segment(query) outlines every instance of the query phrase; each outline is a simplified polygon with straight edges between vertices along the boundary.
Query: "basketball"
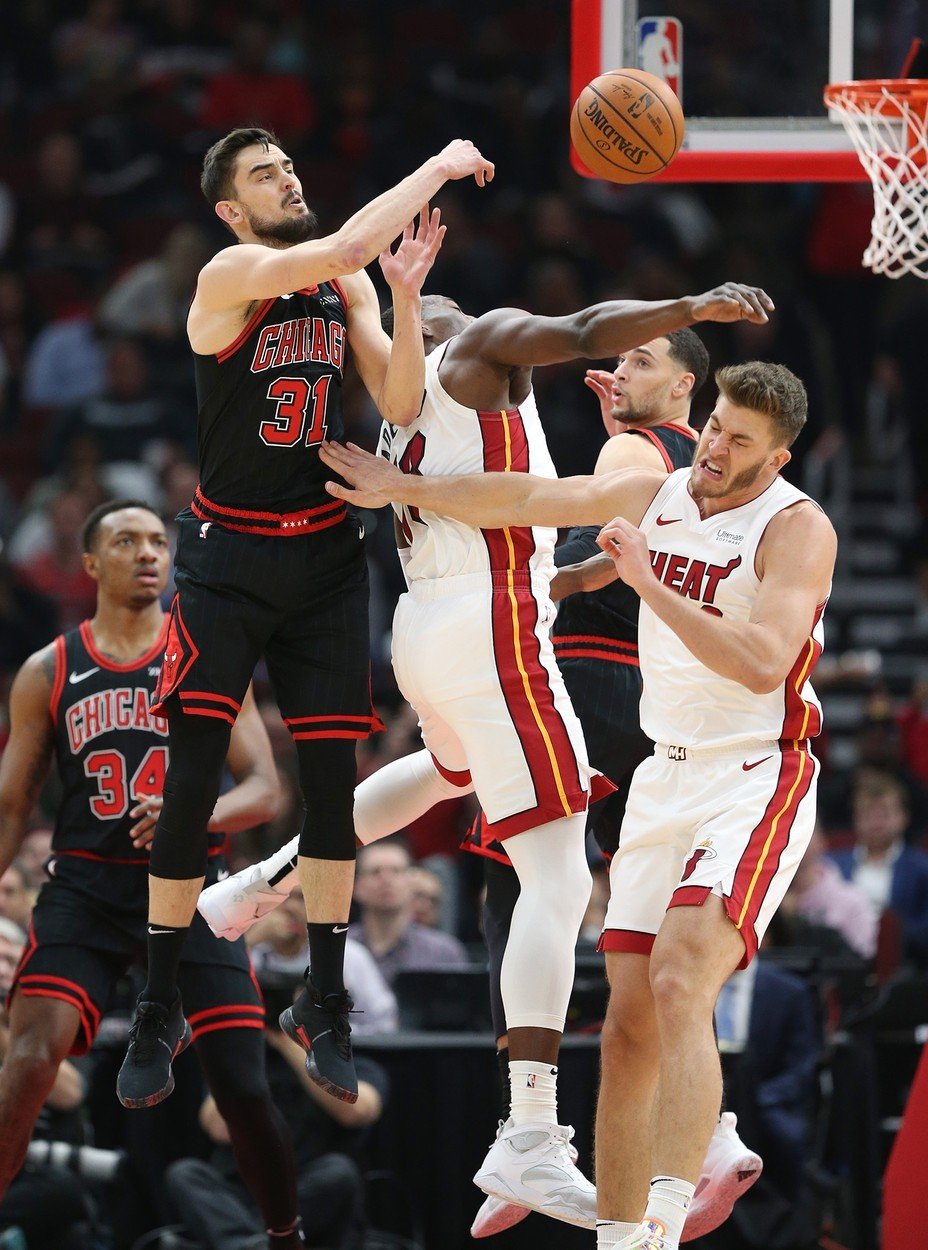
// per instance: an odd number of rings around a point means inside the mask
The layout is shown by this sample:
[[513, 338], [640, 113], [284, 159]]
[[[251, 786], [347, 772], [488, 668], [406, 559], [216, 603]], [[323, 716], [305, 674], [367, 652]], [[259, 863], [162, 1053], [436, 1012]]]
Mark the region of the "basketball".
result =
[[685, 125], [682, 109], [677, 97], [668, 85], [656, 76], [638, 69], [619, 69], [602, 75], [590, 82], [580, 93], [571, 112], [570, 123], [571, 142], [582, 164], [596, 176], [617, 183], [633, 183], [649, 179], [667, 168], [681, 146]]

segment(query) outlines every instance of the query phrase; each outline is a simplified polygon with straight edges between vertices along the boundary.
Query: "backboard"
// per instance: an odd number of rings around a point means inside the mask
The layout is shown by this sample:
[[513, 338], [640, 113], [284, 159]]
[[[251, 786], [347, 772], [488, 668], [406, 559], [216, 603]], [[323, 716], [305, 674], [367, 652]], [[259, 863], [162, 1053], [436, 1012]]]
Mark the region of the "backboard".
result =
[[[588, 81], [606, 71], [634, 65], [667, 79], [680, 97], [688, 124], [682, 149], [668, 169], [656, 177], [662, 181], [852, 181], [867, 177], [842, 126], [828, 116], [821, 94], [829, 82], [898, 76], [913, 37], [925, 35], [926, 0], [573, 0], [571, 87], [573, 100]], [[590, 177], [572, 150], [571, 159], [578, 172]]]

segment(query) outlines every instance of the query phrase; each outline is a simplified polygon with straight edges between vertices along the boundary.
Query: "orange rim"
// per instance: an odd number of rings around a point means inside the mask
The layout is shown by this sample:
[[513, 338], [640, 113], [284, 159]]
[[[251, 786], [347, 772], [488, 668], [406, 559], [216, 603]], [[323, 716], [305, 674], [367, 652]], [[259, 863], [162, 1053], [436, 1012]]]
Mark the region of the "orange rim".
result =
[[902, 104], [912, 105], [928, 113], [928, 79], [873, 79], [830, 84], [826, 86], [824, 93], [825, 104], [831, 107], [841, 107], [847, 100], [862, 108], [873, 107], [882, 103], [885, 111], [886, 105], [895, 108], [896, 114], [902, 116]]

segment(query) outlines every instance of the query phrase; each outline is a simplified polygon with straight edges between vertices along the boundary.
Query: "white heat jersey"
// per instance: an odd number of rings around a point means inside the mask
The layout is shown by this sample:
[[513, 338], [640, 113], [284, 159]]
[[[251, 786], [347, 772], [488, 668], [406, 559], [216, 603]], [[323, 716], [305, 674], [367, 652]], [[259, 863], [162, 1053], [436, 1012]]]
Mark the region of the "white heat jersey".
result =
[[[757, 694], [706, 667], [687, 648], [677, 635], [642, 601], [639, 622], [639, 654], [643, 683], [640, 717], [643, 731], [658, 743], [693, 748], [720, 747], [756, 741], [801, 740], [816, 736], [821, 730], [821, 706], [808, 680], [823, 648], [822, 603], [817, 610], [811, 632], [785, 682], [771, 693]], [[688, 488], [690, 469], [674, 471], [662, 484], [640, 524], [649, 544], [654, 572], [664, 584], [701, 604], [704, 609], [733, 621], [748, 621], [760, 584], [754, 567], [757, 550], [767, 525], [777, 513], [808, 497], [779, 476], [763, 494], [745, 505], [702, 519]]]
[[[440, 476], [498, 471], [527, 472], [552, 479], [557, 476], [542, 429], [532, 391], [517, 408], [484, 412], [465, 407], [446, 393], [437, 374], [445, 351], [444, 345], [427, 356], [424, 406], [416, 420], [404, 428], [383, 424], [378, 451], [407, 473]], [[558, 531], [547, 527], [513, 527], [496, 530], [482, 530], [415, 507], [397, 504], [393, 506], [410, 549], [403, 566], [409, 583], [479, 573], [528, 573], [533, 583], [550, 581], [554, 573], [553, 552]]]

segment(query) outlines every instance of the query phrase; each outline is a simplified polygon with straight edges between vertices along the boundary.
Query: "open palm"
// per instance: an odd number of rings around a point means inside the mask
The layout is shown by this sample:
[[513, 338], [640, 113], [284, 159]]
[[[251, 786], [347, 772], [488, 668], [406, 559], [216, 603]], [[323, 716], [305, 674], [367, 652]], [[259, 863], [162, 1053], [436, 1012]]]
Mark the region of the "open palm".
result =
[[440, 209], [430, 211], [427, 203], [420, 212], [417, 228], [412, 221], [405, 228], [398, 249], [393, 253], [389, 247], [380, 254], [379, 261], [384, 276], [392, 291], [416, 296], [420, 291], [440, 248], [446, 229], [440, 222]]

